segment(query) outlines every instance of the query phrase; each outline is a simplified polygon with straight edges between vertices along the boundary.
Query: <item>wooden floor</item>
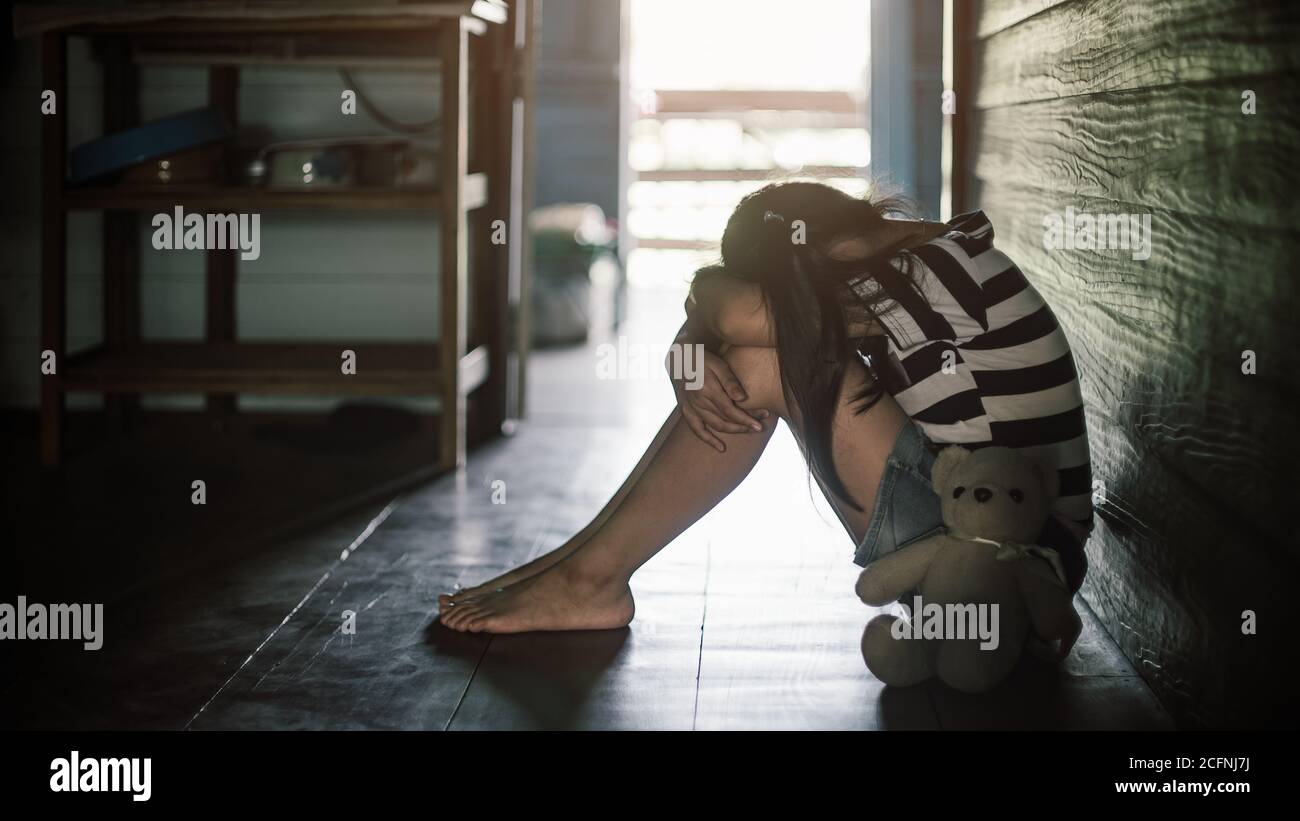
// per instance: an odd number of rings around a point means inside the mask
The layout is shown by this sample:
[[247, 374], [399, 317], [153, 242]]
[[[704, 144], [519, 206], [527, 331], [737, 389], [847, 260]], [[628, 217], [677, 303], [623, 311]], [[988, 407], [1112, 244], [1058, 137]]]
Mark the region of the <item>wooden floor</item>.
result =
[[[660, 379], [595, 380], [596, 349], [539, 355], [533, 368], [530, 417], [516, 436], [475, 452], [466, 471], [373, 504], [217, 572], [170, 585], [108, 622], [105, 649], [95, 654], [53, 648], [17, 695], [21, 726], [72, 728], [315, 729], [707, 729], [1166, 728], [1171, 722], [1092, 616], [1072, 657], [1058, 670], [1027, 660], [1005, 686], [984, 697], [963, 696], [936, 685], [888, 691], [865, 670], [858, 647], [862, 627], [875, 611], [856, 601], [850, 541], [820, 500], [814, 504], [800, 456], [787, 431], [780, 432], [743, 488], [641, 570], [632, 583], [638, 611], [632, 627], [620, 631], [490, 637], [450, 633], [437, 626], [436, 594], [458, 583], [473, 583], [559, 544], [602, 506], [649, 440], [672, 400]], [[658, 342], [671, 337], [669, 306], [681, 296], [634, 293], [631, 341]], [[341, 630], [345, 610], [356, 611], [355, 636]], [[505, 481], [505, 504], [493, 504], [493, 482]]]

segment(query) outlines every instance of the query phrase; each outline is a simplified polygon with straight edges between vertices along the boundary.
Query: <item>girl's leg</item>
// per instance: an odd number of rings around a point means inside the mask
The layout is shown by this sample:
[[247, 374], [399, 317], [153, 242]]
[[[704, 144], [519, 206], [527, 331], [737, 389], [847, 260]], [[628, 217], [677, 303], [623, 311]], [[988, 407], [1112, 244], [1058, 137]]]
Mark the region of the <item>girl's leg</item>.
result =
[[[786, 408], [774, 349], [736, 347], [725, 356], [750, 397], [744, 407], [769, 410], [763, 433], [719, 434], [727, 449], [721, 454], [697, 439], [684, 424], [675, 424], [624, 499], [590, 538], [541, 572], [503, 589], [443, 609], [442, 623], [457, 630], [496, 632], [610, 628], [624, 625], [633, 618], [634, 606], [628, 585], [632, 573], [734, 489], [757, 462], [779, 416], [786, 419], [798, 435], [799, 423]], [[864, 368], [855, 363], [845, 381], [840, 406], [834, 420], [835, 463], [845, 485], [863, 510], [837, 505], [841, 518], [856, 541], [865, 532], [875, 494], [895, 437], [908, 418], [889, 396], [863, 415], [854, 414], [849, 399], [869, 378]]]
[[518, 567], [478, 585], [460, 590], [454, 594], [443, 594], [439, 596], [439, 604], [444, 607], [454, 604], [460, 604], [489, 592], [493, 592], [534, 575], [548, 568], [586, 542], [596, 533], [621, 505], [655, 457], [673, 431], [681, 417], [680, 409], [674, 408], [639, 461], [623, 484], [604, 507], [588, 525], [560, 546]]
[[[821, 485], [825, 497], [837, 514], [855, 545], [864, 537], [871, 521], [877, 491], [896, 438], [909, 419], [893, 397], [886, 394], [868, 411], [861, 413], [853, 398], [860, 395], [871, 383], [872, 378], [863, 364], [855, 360], [846, 371], [837, 409], [833, 417], [832, 456], [839, 478], [860, 509], [837, 497]], [[727, 359], [751, 398], [758, 394], [759, 407], [770, 408], [785, 420], [802, 446], [802, 422], [795, 408], [787, 408], [782, 390], [775, 349], [750, 347], [734, 349]]]
[[633, 603], [628, 584], [632, 571], [701, 517], [736, 487], [756, 464], [778, 422], [775, 410], [763, 423], [763, 431], [743, 434], [718, 433], [727, 450], [721, 453], [698, 439], [675, 410], [625, 485], [602, 513], [605, 520], [593, 528], [585, 542], [569, 544], [541, 559], [548, 565], [533, 575], [520, 578], [511, 585], [442, 605], [441, 623], [462, 631], [519, 632], [534, 630], [601, 629], [625, 626], [633, 616]]

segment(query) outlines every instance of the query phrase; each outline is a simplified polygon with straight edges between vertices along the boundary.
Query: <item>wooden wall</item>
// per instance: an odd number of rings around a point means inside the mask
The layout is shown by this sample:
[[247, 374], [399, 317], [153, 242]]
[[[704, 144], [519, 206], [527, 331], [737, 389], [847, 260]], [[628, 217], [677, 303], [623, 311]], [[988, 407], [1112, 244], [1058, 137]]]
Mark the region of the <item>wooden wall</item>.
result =
[[[1300, 5], [1281, 0], [953, 0], [973, 3], [957, 51], [970, 88], [961, 108], [970, 159], [966, 207], [982, 207], [993, 221], [999, 242], [1049, 300], [1073, 341], [1088, 408], [1095, 479], [1105, 484], [1083, 595], [1175, 717], [1187, 726], [1296, 725], [1296, 626], [1291, 587], [1299, 582], [1300, 538], [1290, 518], [1297, 506], [1300, 315], [1296, 296], [1300, 242], [1300, 86]], [[1150, 215], [1153, 251], [1144, 262], [1125, 251], [1048, 250], [1044, 243], [1044, 216], [1077, 212]], [[1258, 635], [1242, 635], [1242, 612], [1257, 612]], [[1243, 374], [1243, 351], [1255, 352], [1257, 373]], [[1256, 114], [1243, 113], [1243, 92], [1254, 91]]]

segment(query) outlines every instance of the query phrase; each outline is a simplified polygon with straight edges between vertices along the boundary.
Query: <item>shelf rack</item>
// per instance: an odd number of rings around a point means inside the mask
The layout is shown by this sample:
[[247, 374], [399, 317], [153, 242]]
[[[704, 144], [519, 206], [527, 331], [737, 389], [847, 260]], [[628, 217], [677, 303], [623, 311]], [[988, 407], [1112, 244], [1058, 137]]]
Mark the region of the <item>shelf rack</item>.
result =
[[[57, 113], [42, 117], [41, 222], [41, 343], [56, 354], [57, 374], [41, 377], [41, 457], [48, 468], [61, 464], [65, 399], [69, 391], [102, 392], [110, 416], [121, 419], [145, 392], [205, 392], [210, 414], [234, 413], [236, 393], [439, 396], [437, 472], [454, 469], [465, 460], [471, 402], [479, 439], [495, 434], [521, 410], [518, 385], [526, 353], [515, 325], [524, 320], [526, 221], [522, 218], [531, 156], [522, 146], [531, 128], [531, 54], [536, 2], [491, 0], [389, 4], [280, 0], [259, 3], [207, 1], [198, 3], [20, 6], [14, 12], [15, 34], [41, 38], [44, 87], [57, 93]], [[136, 61], [207, 62], [209, 103], [237, 125], [240, 64], [383, 65], [437, 69], [441, 96], [437, 187], [308, 190], [201, 185], [72, 188], [65, 185], [67, 40], [71, 35], [94, 39], [104, 67], [104, 133], [139, 123]], [[337, 211], [403, 211], [436, 214], [439, 233], [440, 329], [437, 342], [384, 344], [258, 342], [237, 339], [234, 313], [237, 251], [206, 250], [206, 341], [191, 343], [146, 341], [139, 336], [138, 212], [168, 211], [178, 205], [191, 212]], [[66, 347], [67, 283], [67, 214], [76, 210], [103, 211], [104, 343], [69, 357]], [[510, 225], [509, 243], [492, 244], [489, 226], [498, 218]], [[346, 348], [357, 353], [357, 374], [341, 374], [339, 353]]]

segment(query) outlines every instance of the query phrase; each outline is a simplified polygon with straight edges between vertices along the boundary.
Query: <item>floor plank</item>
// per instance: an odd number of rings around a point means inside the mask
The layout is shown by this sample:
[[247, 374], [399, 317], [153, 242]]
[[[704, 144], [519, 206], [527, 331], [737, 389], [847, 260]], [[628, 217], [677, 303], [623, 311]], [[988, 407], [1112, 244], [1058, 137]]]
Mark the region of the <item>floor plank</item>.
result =
[[[497, 445], [460, 481], [450, 476], [399, 500], [393, 511], [346, 561], [336, 561], [306, 604], [217, 696], [193, 725], [197, 728], [264, 726], [302, 728], [447, 729], [489, 645], [489, 637], [457, 634], [436, 625], [436, 596], [469, 574], [486, 575], [517, 562], [534, 534], [544, 532], [573, 504], [562, 488], [571, 482], [576, 465], [571, 455], [587, 436], [579, 431], [567, 436], [526, 432], [510, 442]], [[492, 484], [498, 475], [511, 475], [503, 504], [493, 504]], [[356, 612], [356, 635], [343, 634], [343, 610]], [[509, 467], [522, 458], [539, 469], [515, 476]]]
[[837, 730], [887, 728], [938, 729], [938, 720], [926, 695], [919, 690], [887, 691], [866, 669], [859, 650], [862, 627], [878, 611], [863, 605], [852, 592], [858, 570], [851, 562], [852, 542], [825, 503], [810, 491], [807, 471], [794, 439], [783, 426], [746, 482], [701, 524], [709, 532], [711, 552], [708, 605], [702, 651], [697, 729], [792, 729]]
[[1068, 658], [1055, 667], [1032, 658], [1023, 658], [1008, 680], [989, 693], [978, 696], [960, 693], [933, 682], [925, 684], [944, 729], [1174, 730], [1173, 721], [1082, 600], [1076, 596], [1076, 606], [1084, 620], [1084, 630]]
[[[613, 631], [502, 636], [494, 637], [450, 729], [690, 730], [693, 725], [704, 596], [703, 563], [661, 555], [659, 564], [636, 577], [632, 589], [638, 603], [638, 616], [631, 628]], [[687, 541], [673, 547], [674, 553], [694, 547]]]
[[1033, 660], [1024, 659], [1008, 681], [992, 692], [977, 696], [957, 692], [932, 681], [925, 686], [933, 700], [944, 730], [1044, 730], [1172, 730], [1175, 725], [1155, 699], [1147, 685], [1138, 677], [1092, 676], [1068, 676]]
[[[705, 551], [696, 534], [688, 532], [656, 557], [634, 577], [632, 586], [638, 612], [632, 629], [618, 631], [493, 637], [450, 728], [454, 730], [498, 729], [690, 729], [693, 721], [705, 587]], [[528, 554], [520, 551], [516, 562], [554, 547], [584, 526], [619, 486], [656, 432], [647, 425], [631, 431], [621, 428], [594, 428], [574, 480], [563, 488], [564, 506], [551, 508], [551, 529]], [[553, 487], [547, 497], [561, 491]]]

